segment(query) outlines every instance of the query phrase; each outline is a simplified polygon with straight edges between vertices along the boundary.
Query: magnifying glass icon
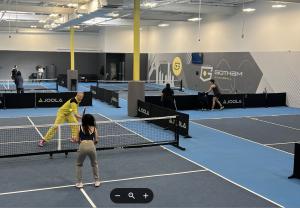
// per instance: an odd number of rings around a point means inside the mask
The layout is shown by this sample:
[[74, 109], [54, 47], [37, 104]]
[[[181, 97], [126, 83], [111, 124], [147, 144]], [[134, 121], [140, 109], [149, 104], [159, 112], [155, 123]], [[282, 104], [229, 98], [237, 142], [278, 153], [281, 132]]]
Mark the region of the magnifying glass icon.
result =
[[131, 192], [129, 192], [128, 195], [129, 198], [131, 198], [135, 199], [134, 194]]

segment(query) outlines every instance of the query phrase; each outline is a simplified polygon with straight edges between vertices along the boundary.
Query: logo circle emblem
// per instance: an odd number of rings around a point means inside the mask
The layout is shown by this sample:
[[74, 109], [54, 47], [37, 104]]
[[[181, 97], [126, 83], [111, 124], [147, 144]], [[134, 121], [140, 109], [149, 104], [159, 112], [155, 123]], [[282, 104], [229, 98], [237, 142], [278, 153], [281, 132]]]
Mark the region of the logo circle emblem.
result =
[[180, 58], [181, 57], [175, 57], [173, 60], [172, 66], [172, 70], [175, 76], [179, 76], [181, 74], [182, 70], [182, 62]]

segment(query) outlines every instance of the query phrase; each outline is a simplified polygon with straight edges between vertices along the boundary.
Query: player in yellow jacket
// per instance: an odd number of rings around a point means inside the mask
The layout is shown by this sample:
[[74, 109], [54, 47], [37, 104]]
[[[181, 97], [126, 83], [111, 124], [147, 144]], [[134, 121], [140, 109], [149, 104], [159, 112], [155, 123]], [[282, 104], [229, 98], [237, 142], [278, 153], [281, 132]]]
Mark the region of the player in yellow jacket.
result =
[[[84, 96], [84, 92], [78, 92], [77, 95], [69, 100], [59, 108], [55, 122], [53, 126], [49, 129], [47, 133], [42, 140], [39, 141], [38, 146], [43, 147], [45, 143], [50, 141], [53, 137], [55, 134], [59, 124], [66, 123], [64, 122], [71, 123], [78, 123], [78, 120], [82, 118], [81, 117], [78, 112], [78, 107]], [[70, 125], [71, 129], [72, 136], [71, 140], [75, 142], [78, 136], [78, 126], [74, 125]]]

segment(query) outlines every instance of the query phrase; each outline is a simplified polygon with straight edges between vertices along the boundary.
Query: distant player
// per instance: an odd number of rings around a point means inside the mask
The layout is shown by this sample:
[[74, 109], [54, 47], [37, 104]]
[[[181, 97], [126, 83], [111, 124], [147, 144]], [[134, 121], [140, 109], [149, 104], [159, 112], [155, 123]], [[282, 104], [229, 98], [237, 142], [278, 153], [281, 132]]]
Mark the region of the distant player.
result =
[[169, 83], [167, 83], [165, 88], [162, 91], [161, 99], [162, 103], [163, 106], [167, 108], [174, 109], [175, 109], [174, 98], [174, 92], [171, 88]]
[[220, 107], [221, 110], [225, 108], [224, 107], [220, 102], [219, 99], [221, 95], [221, 93], [218, 86], [215, 84], [215, 80], [213, 79], [211, 79], [210, 82], [211, 84], [209, 90], [205, 93], [208, 93], [212, 91], [213, 93], [213, 99], [212, 106], [212, 110], [214, 110], [215, 106], [216, 101]]
[[[83, 92], [78, 92], [77, 95], [69, 100], [59, 108], [56, 119], [54, 125], [49, 129], [47, 133], [42, 140], [39, 141], [38, 146], [43, 147], [45, 143], [50, 141], [53, 137], [55, 134], [59, 124], [66, 123], [64, 122], [71, 123], [78, 123], [78, 120], [82, 118], [81, 117], [78, 113], [78, 109], [79, 103], [83, 100], [84, 94]], [[78, 137], [78, 126], [76, 125], [71, 125], [71, 130], [72, 136], [71, 141], [76, 141]]]

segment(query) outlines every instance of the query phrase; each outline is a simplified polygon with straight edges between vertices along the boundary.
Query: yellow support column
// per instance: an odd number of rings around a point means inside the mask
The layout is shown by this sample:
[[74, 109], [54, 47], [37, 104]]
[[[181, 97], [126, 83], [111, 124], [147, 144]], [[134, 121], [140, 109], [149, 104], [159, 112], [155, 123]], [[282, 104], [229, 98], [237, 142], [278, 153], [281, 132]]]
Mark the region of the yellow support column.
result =
[[133, 81], [128, 82], [128, 115], [131, 116], [137, 116], [138, 108], [138, 100], [145, 101], [144, 82], [140, 80], [140, 0], [134, 0], [134, 28], [133, 26], [134, 32], [134, 41], [133, 72]]
[[140, 0], [134, 0], [134, 61], [133, 76], [133, 80], [135, 81], [139, 81], [140, 79]]
[[74, 49], [74, 33], [75, 31], [73, 27], [71, 27], [70, 30], [70, 70], [74, 71], [75, 69], [75, 57], [74, 52], [75, 54]]

